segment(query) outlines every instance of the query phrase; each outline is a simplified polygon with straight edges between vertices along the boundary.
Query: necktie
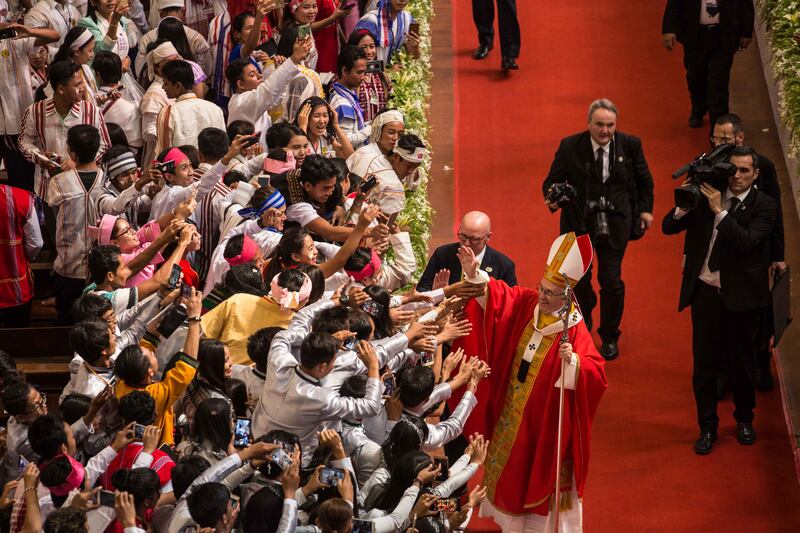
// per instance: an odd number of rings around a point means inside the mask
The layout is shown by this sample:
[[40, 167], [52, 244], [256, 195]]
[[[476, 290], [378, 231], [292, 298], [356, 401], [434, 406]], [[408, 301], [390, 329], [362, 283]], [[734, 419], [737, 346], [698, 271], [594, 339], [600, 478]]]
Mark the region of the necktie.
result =
[[706, 0], [705, 7], [706, 11], [710, 17], [715, 17], [719, 12], [719, 6], [717, 0]]
[[[718, 271], [720, 266], [720, 256], [719, 235], [718, 234], [709, 256], [708, 265], [709, 269], [712, 273]], [[735, 212], [740, 202], [739, 198], [733, 197], [730, 200], [730, 206], [728, 210], [729, 215]]]
[[597, 174], [602, 181], [604, 176], [603, 175], [604, 151], [602, 147], [598, 147], [596, 151], [595, 166]]

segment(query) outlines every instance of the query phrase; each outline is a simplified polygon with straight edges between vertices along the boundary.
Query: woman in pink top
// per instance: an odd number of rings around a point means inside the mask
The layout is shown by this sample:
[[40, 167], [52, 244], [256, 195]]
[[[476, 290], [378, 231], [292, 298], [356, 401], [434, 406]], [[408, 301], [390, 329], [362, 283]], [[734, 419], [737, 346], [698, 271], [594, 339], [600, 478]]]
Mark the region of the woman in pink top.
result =
[[[153, 277], [157, 266], [165, 261], [159, 252], [168, 244], [174, 241], [183, 230], [186, 225], [185, 220], [194, 210], [196, 203], [193, 198], [189, 198], [172, 211], [155, 220], [151, 221], [144, 225], [137, 231], [133, 229], [128, 221], [113, 215], [104, 215], [99, 224], [98, 231], [98, 241], [100, 245], [113, 244], [120, 248], [122, 258], [132, 273], [125, 287], [133, 287]], [[186, 231], [195, 231], [192, 226]]]

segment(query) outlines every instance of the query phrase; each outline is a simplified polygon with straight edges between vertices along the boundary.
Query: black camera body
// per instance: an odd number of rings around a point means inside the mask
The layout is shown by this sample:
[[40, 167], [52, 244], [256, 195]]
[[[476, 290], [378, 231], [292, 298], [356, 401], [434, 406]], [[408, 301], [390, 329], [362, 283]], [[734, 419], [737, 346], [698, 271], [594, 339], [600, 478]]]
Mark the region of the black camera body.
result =
[[729, 162], [730, 156], [736, 147], [734, 144], [724, 144], [715, 148], [709, 153], [705, 153], [697, 157], [693, 161], [677, 170], [672, 176], [675, 180], [688, 173], [687, 181], [674, 191], [675, 205], [679, 208], [687, 210], [695, 208], [704, 197], [700, 189], [702, 183], [707, 183], [718, 190], [723, 191], [728, 187], [728, 178], [736, 174], [736, 167]]
[[567, 182], [557, 182], [550, 186], [546, 195], [544, 196], [546, 201], [551, 204], [556, 204], [558, 208], [562, 208], [570, 203], [577, 197], [577, 193], [574, 187]]
[[599, 242], [607, 242], [610, 237], [610, 230], [608, 222], [608, 214], [614, 212], [615, 208], [611, 201], [607, 200], [605, 196], [600, 196], [598, 200], [588, 200], [586, 207], [586, 217], [594, 216], [595, 240]]

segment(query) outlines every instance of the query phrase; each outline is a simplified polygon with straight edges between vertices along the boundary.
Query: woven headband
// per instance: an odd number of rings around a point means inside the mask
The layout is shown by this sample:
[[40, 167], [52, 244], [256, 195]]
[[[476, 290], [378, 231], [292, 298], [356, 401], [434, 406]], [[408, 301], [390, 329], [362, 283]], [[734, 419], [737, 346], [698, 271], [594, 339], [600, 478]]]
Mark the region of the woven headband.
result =
[[84, 31], [71, 43], [69, 47], [71, 51], [75, 51], [81, 48], [94, 38], [91, 33], [88, 29], [84, 29]]
[[134, 155], [130, 152], [125, 152], [105, 163], [105, 170], [107, 177], [112, 178], [134, 169], [138, 168]]
[[277, 189], [257, 208], [254, 207], [242, 209], [237, 212], [240, 217], [247, 219], [256, 219], [260, 218], [262, 214], [271, 208], [278, 209], [286, 204], [285, 198], [283, 196]]

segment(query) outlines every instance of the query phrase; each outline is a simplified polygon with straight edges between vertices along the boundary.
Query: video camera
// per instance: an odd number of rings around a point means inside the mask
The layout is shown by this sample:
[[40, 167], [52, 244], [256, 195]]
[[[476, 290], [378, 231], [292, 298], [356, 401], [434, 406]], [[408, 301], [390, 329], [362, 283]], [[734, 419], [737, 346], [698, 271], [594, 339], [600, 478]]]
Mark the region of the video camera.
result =
[[678, 179], [688, 173], [687, 181], [674, 191], [675, 205], [679, 208], [687, 210], [695, 208], [703, 197], [700, 187], [704, 182], [723, 192], [728, 187], [728, 178], [736, 174], [736, 167], [728, 161], [736, 146], [732, 144], [723, 144], [713, 149], [710, 153], [704, 153], [679, 169], [672, 175], [673, 179]]

